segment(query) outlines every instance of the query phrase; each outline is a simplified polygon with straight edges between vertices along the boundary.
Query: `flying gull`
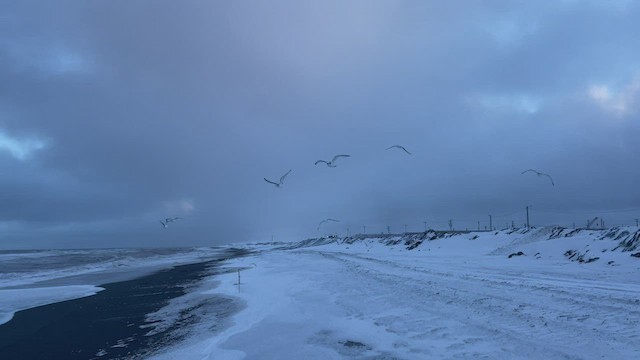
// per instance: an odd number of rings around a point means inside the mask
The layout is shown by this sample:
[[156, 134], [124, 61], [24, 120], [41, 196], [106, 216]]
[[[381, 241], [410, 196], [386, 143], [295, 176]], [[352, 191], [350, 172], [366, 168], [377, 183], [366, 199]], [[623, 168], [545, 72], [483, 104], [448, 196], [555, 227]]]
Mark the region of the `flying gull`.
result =
[[290, 169], [288, 172], [281, 177], [278, 183], [271, 181], [265, 178], [263, 179], [267, 182], [276, 186], [277, 187], [279, 187], [284, 184], [283, 183], [288, 174], [292, 171]]
[[411, 155], [411, 153], [402, 146], [400, 145], [393, 145], [386, 149], [387, 150], [394, 148], [397, 148], [402, 150], [408, 154]]
[[159, 221], [164, 229], [166, 229], [168, 226], [168, 222], [164, 222], [161, 220]]
[[332, 160], [328, 162], [324, 160], [320, 160], [316, 161], [314, 165], [318, 165], [320, 163], [324, 163], [329, 167], [336, 167], [335, 163], [338, 158], [343, 157], [350, 157], [350, 155], [346, 155], [342, 154], [340, 155], [335, 155]]
[[543, 176], [548, 177], [551, 182], [552, 186], [555, 186], [554, 182], [551, 176], [547, 174], [543, 173], [540, 172], [533, 169], [529, 169], [524, 171], [520, 174], [524, 174], [528, 172], [532, 172], [538, 175], [539, 176]]
[[165, 219], [165, 223], [167, 223], [167, 224], [171, 222], [173, 222], [177, 220], [181, 220], [183, 218], [178, 217], [175, 217], [171, 218], [167, 218]]
[[327, 218], [329, 219], [326, 219], [320, 222], [317, 229], [319, 230], [322, 224], [323, 224], [330, 221], [335, 222], [339, 222], [339, 220], [334, 220], [336, 219]]

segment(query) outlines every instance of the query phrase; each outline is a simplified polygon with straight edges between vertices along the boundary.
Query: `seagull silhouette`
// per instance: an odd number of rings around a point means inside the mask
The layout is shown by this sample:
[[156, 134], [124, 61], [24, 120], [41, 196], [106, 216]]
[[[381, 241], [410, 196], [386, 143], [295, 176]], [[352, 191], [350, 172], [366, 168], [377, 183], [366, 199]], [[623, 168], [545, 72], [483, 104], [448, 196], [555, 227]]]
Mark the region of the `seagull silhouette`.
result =
[[319, 230], [322, 224], [323, 224], [330, 221], [335, 222], [339, 222], [339, 220], [334, 220], [336, 219], [327, 218], [329, 219], [326, 219], [320, 222], [317, 229]]
[[411, 155], [411, 153], [402, 146], [400, 145], [393, 145], [386, 149], [387, 150], [394, 148], [397, 148], [402, 150], [408, 154]]
[[335, 163], [338, 158], [343, 157], [350, 157], [350, 155], [346, 155], [342, 154], [340, 155], [335, 155], [332, 160], [328, 162], [324, 160], [320, 160], [316, 161], [314, 165], [318, 165], [320, 163], [324, 163], [329, 167], [336, 167]]
[[265, 181], [269, 183], [274, 185], [279, 188], [283, 183], [288, 174], [293, 170], [289, 170], [288, 172], [281, 177], [278, 183], [271, 181], [265, 178], [263, 178]]
[[543, 176], [548, 177], [551, 182], [552, 186], [555, 186], [554, 182], [552, 178], [549, 174], [539, 172], [539, 171], [533, 169], [529, 169], [524, 171], [520, 174], [524, 174], [528, 172], [532, 172], [538, 175], [539, 176]]
[[168, 226], [167, 222], [164, 222], [161, 220], [159, 221], [164, 229], [166, 229]]

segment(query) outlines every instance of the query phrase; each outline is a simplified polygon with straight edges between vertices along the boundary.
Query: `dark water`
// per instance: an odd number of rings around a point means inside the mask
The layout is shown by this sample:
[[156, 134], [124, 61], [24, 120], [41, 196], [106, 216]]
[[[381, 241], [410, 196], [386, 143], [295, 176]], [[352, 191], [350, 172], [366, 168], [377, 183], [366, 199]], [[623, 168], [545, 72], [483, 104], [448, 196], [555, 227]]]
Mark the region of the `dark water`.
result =
[[87, 249], [8, 251], [0, 251], [0, 286], [12, 286], [16, 281], [27, 283], [33, 282], [28, 280], [38, 281], [63, 276], [96, 271], [130, 267], [132, 265], [165, 259], [175, 258], [182, 255], [201, 256], [203, 261], [213, 258], [221, 250], [216, 248], [200, 249], [178, 248], [160, 248], [158, 249]]
[[[188, 300], [182, 307], [178, 306], [172, 315], [169, 323], [160, 321], [154, 335], [146, 336], [151, 329], [145, 315], [157, 311], [169, 304], [171, 300], [189, 294], [203, 278], [216, 273], [219, 260], [215, 260], [167, 269], [139, 279], [103, 285], [105, 290], [89, 297], [52, 304], [17, 312], [12, 320], [0, 326], [0, 359], [35, 359], [132, 359], [143, 358], [156, 350], [176, 343], [190, 335], [188, 328], [206, 318], [208, 330], [215, 331], [231, 315], [239, 310], [240, 305], [228, 298], [212, 296], [196, 296]], [[232, 257], [245, 255], [241, 250], [228, 255]]]

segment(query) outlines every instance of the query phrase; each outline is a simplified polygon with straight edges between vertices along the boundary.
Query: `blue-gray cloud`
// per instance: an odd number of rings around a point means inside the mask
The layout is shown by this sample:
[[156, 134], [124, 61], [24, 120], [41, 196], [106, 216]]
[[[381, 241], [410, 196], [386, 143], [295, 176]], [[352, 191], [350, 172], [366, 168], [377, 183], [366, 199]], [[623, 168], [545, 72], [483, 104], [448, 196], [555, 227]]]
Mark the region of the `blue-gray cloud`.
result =
[[[628, 223], [640, 209], [639, 170], [633, 165], [640, 150], [638, 104], [639, 48], [632, 46], [640, 27], [640, 6], [634, 2], [566, 1], [550, 3], [518, 2], [450, 3], [436, 2], [232, 2], [71, 2], [51, 4], [7, 3], [0, 20], [0, 114], [0, 163], [3, 167], [0, 224], [8, 247], [180, 245], [212, 244], [236, 241], [315, 236], [318, 220], [330, 217], [342, 219], [326, 231], [386, 230], [387, 225], [398, 231], [407, 223], [419, 230], [425, 218], [431, 226], [446, 227], [450, 218], [460, 227], [473, 227], [492, 213], [498, 222], [523, 221], [524, 205], [530, 205], [538, 223], [570, 223], [601, 214], [612, 223]], [[312, 162], [340, 152], [353, 155], [335, 169], [314, 166]], [[553, 174], [556, 187], [519, 173], [529, 167]], [[164, 231], [156, 220], [178, 213], [189, 219]], [[275, 178], [293, 168], [284, 188], [274, 189], [261, 178]], [[384, 150], [396, 142], [409, 148], [412, 157]]]

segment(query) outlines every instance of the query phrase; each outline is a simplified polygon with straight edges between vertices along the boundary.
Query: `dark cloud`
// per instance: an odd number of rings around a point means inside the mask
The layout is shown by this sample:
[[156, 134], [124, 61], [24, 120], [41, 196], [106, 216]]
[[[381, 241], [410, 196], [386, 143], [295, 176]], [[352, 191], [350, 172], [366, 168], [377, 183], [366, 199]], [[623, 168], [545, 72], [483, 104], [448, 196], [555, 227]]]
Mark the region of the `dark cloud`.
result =
[[[238, 241], [314, 237], [319, 219], [340, 218], [326, 231], [380, 231], [422, 228], [426, 219], [432, 227], [446, 227], [450, 218], [457, 227], [473, 228], [493, 214], [496, 225], [524, 222], [524, 206], [531, 205], [536, 224], [570, 223], [601, 215], [613, 223], [629, 223], [640, 209], [640, 170], [634, 165], [640, 146], [638, 48], [632, 45], [640, 28], [640, 7], [633, 2], [563, 1], [550, 4], [497, 2], [449, 4], [435, 1], [418, 4], [386, 2], [190, 2], [71, 1], [54, 3], [7, 2], [0, 17], [0, 107], [0, 131], [12, 140], [39, 139], [46, 145], [22, 160], [0, 145], [2, 200], [0, 207], [0, 228], [7, 247], [206, 245]], [[352, 154], [334, 169], [312, 165], [337, 153]], [[553, 174], [555, 188], [538, 178], [519, 174], [529, 167]], [[186, 220], [163, 231], [156, 220], [181, 214]], [[284, 188], [276, 189], [261, 178], [276, 178], [293, 168]], [[384, 150], [397, 142], [407, 146], [413, 155]]]

